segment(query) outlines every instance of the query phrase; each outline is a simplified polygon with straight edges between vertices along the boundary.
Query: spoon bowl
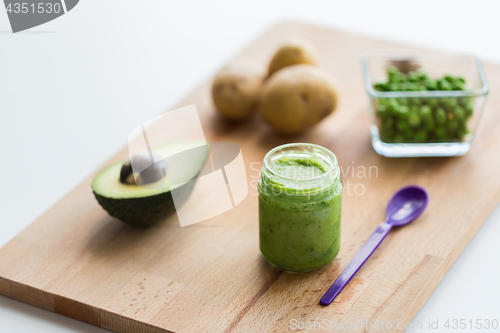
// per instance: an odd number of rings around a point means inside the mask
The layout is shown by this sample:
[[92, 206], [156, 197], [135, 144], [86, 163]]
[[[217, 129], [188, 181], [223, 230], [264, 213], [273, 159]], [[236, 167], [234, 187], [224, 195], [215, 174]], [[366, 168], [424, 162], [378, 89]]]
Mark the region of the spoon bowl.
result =
[[396, 192], [390, 200], [387, 207], [386, 220], [389, 223], [393, 226], [401, 226], [410, 223], [423, 213], [429, 200], [427, 192], [421, 187], [414, 185], [409, 185]]

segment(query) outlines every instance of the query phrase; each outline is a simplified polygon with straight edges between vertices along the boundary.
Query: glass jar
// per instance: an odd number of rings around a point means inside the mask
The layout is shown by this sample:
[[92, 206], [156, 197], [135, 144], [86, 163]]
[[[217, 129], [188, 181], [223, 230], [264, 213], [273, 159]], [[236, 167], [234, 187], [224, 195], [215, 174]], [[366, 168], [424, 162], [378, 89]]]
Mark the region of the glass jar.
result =
[[279, 146], [268, 152], [264, 159], [258, 186], [259, 198], [259, 231], [260, 249], [264, 257], [271, 263], [280, 268], [297, 271], [307, 271], [319, 268], [331, 262], [339, 252], [340, 244], [342, 193], [343, 187], [339, 177], [340, 173], [336, 156], [326, 148], [314, 144], [294, 143]]

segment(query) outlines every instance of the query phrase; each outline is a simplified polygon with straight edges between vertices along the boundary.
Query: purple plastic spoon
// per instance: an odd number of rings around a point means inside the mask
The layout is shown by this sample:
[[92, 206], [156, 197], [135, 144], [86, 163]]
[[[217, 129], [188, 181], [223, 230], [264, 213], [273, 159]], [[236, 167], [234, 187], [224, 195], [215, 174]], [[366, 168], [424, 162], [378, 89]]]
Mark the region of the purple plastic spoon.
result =
[[429, 200], [427, 192], [423, 188], [413, 185], [402, 188], [392, 197], [388, 204], [386, 216], [386, 221], [381, 223], [374, 232], [368, 239], [348, 265], [320, 300], [320, 304], [325, 305], [329, 305], [348, 283], [388, 234], [393, 226], [402, 226], [411, 222], [421, 215], [425, 209]]

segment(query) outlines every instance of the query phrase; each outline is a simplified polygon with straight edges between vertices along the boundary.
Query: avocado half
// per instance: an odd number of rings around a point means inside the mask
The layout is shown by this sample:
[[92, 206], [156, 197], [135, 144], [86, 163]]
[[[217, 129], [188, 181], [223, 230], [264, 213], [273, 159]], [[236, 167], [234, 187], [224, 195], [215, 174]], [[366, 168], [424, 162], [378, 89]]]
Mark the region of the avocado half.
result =
[[[181, 204], [187, 200], [194, 187], [196, 178], [202, 169], [208, 157], [208, 143], [204, 141], [172, 141], [152, 149], [153, 152], [167, 161], [166, 177], [158, 182], [140, 186], [120, 183], [120, 172], [124, 161], [117, 162], [104, 169], [96, 175], [92, 182], [92, 190], [99, 204], [112, 216], [126, 223], [143, 226], [151, 225], [172, 214], [176, 211], [171, 191], [176, 189], [176, 204]], [[182, 160], [182, 166], [177, 158], [176, 170], [172, 170], [172, 166], [168, 162], [189, 151], [189, 158]], [[175, 178], [170, 182], [168, 178]], [[182, 170], [178, 173], [180, 165]], [[173, 184], [169, 187], [168, 183]]]

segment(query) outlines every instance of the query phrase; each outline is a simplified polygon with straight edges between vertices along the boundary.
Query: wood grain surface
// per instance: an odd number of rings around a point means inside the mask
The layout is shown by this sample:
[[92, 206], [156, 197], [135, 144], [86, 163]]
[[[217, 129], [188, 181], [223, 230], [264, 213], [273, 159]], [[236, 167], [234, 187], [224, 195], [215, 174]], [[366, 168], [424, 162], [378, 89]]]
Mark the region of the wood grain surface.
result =
[[[299, 23], [287, 22], [275, 26], [237, 56], [234, 62], [251, 62], [264, 68], [276, 48], [290, 36], [301, 36], [311, 40], [320, 49], [320, 64], [340, 82], [340, 104], [335, 113], [306, 134], [291, 138], [278, 137], [256, 116], [246, 124], [228, 124], [217, 116], [210, 98], [210, 80], [180, 102], [178, 107], [196, 103], [207, 140], [235, 142], [242, 148], [250, 190], [247, 198], [234, 209], [200, 224], [181, 228], [175, 215], [147, 230], [128, 226], [110, 217], [97, 203], [90, 188], [91, 176], [0, 250], [0, 294], [98, 326], [120, 332], [288, 332], [293, 319], [303, 322], [329, 320], [342, 323], [359, 320], [392, 322], [393, 328], [376, 332], [405, 331], [394, 326], [397, 322], [410, 322], [499, 201], [500, 129], [500, 96], [495, 94], [500, 87], [500, 67], [485, 63], [485, 69], [491, 88], [490, 96], [471, 151], [463, 157], [387, 159], [376, 154], [370, 144], [368, 101], [362, 82], [360, 55], [367, 50], [400, 51], [416, 50], [409, 47]], [[320, 270], [300, 274], [277, 270], [265, 261], [259, 252], [256, 184], [262, 159], [267, 151], [286, 142], [311, 142], [330, 148], [338, 157], [344, 184], [341, 251], [333, 262]], [[415, 182], [429, 189], [430, 199], [428, 209], [416, 222], [392, 232], [331, 306], [320, 307], [319, 299], [384, 217], [386, 203], [398, 187]], [[357, 171], [372, 166], [372, 177], [359, 175]], [[365, 327], [350, 328], [343, 332], [365, 332]], [[126, 157], [126, 148], [108, 163]], [[161, 123], [151, 130], [161, 138]]]

